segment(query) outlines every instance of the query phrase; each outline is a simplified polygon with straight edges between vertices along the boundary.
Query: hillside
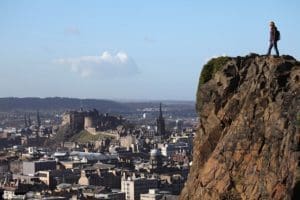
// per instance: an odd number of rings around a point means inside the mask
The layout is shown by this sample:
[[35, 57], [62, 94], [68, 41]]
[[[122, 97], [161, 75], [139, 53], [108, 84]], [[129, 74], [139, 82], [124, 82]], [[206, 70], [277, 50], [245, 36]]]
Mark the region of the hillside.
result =
[[45, 111], [58, 111], [73, 110], [77, 110], [81, 107], [85, 109], [96, 109], [102, 112], [111, 112], [122, 111], [127, 110], [127, 106], [123, 104], [114, 101], [108, 100], [88, 99], [66, 98], [61, 97], [45, 98], [16, 98], [10, 97], [8, 98], [0, 98], [0, 111], [8, 112], [11, 111], [34, 111], [38, 110]]
[[107, 134], [103, 133], [92, 134], [85, 130], [82, 131], [72, 136], [72, 137], [68, 140], [72, 142], [85, 143], [93, 141], [100, 141], [98, 140], [103, 139], [110, 138], [108, 139], [112, 139], [116, 138]]
[[269, 199], [299, 199], [299, 184], [300, 177], [299, 164], [300, 142], [299, 120], [300, 112], [300, 63], [291, 56], [269, 57], [252, 54], [245, 57], [222, 57], [211, 60], [204, 67], [200, 78], [197, 96], [197, 110], [199, 117], [199, 127], [194, 141], [193, 162], [187, 182], [180, 196], [180, 200], [197, 200], [202, 199], [206, 200]]
[[76, 98], [54, 97], [44, 98], [30, 97], [24, 98], [8, 97], [0, 98], [0, 112], [25, 111], [32, 111], [36, 112], [37, 110], [44, 111], [58, 111], [63, 112], [67, 110], [79, 110], [81, 107], [85, 110], [96, 109], [103, 113], [133, 113], [142, 110], [146, 108], [157, 108], [161, 102], [167, 107], [169, 112], [176, 114], [181, 114], [188, 113], [194, 116], [195, 110], [195, 102], [191, 101], [147, 101], [143, 100], [139, 101], [125, 101], [127, 102], [121, 101], [106, 100], [96, 99], [82, 99]]

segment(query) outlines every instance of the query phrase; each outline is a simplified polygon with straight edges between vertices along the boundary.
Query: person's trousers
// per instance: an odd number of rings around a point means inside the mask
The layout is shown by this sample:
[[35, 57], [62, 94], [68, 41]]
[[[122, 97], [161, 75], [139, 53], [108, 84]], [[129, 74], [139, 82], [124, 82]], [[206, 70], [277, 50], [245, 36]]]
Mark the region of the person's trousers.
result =
[[277, 45], [277, 41], [270, 41], [270, 43], [268, 51], [268, 55], [272, 54], [271, 53], [272, 48], [274, 47], [276, 52], [276, 55], [279, 56], [279, 53]]

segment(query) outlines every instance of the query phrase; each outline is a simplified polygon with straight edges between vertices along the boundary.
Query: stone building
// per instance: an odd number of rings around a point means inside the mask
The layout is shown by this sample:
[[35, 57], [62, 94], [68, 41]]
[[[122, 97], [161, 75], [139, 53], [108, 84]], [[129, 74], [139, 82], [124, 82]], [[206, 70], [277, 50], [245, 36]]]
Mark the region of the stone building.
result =
[[111, 116], [107, 114], [99, 114], [99, 113], [96, 109], [85, 111], [81, 110], [79, 111], [70, 111], [66, 112], [63, 116], [62, 125], [69, 125], [72, 129], [80, 131], [81, 130], [86, 130], [91, 133], [94, 133], [98, 131], [102, 131], [110, 129], [116, 129], [118, 125], [122, 125], [124, 121], [121, 117]]
[[7, 172], [9, 171], [9, 161], [6, 159], [0, 159], [0, 179], [4, 177]]
[[157, 189], [149, 189], [149, 192], [144, 194], [141, 194], [140, 196], [140, 200], [161, 200], [163, 196], [163, 194], [159, 193], [159, 190]]
[[83, 169], [81, 172], [81, 175], [78, 181], [78, 184], [81, 185], [86, 186], [90, 185], [90, 180], [86, 175], [86, 173]]
[[68, 125], [73, 129], [79, 130], [83, 130], [84, 128], [84, 119], [85, 113], [81, 110], [79, 111], [69, 111], [65, 113], [64, 113], [62, 121], [62, 125]]
[[55, 170], [56, 168], [56, 161], [54, 160], [42, 160], [40, 161], [24, 161], [23, 164], [23, 174], [26, 175], [33, 175], [37, 172], [39, 171], [50, 170]]
[[77, 182], [79, 178], [79, 173], [78, 173], [75, 171], [68, 169], [64, 170], [53, 170], [39, 171], [38, 174], [39, 179], [44, 183], [49, 186], [50, 189], [53, 189], [58, 185], [62, 183], [66, 183], [71, 184]]
[[146, 177], [136, 177], [134, 173], [132, 176], [127, 177], [126, 178], [125, 173], [122, 178], [121, 185], [121, 191], [126, 193], [126, 200], [140, 200], [140, 195], [149, 191], [149, 189], [154, 189], [158, 188], [158, 179], [153, 177], [148, 178]]
[[156, 172], [160, 170], [162, 166], [162, 158], [161, 153], [159, 149], [151, 149], [150, 153], [149, 166], [151, 172]]

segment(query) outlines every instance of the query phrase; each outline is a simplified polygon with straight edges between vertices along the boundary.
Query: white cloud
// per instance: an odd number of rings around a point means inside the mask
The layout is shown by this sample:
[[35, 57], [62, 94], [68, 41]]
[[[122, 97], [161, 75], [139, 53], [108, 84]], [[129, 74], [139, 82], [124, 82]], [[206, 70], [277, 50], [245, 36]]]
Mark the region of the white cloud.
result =
[[104, 51], [101, 55], [95, 56], [83, 56], [75, 58], [63, 58], [55, 60], [55, 63], [63, 65], [69, 67], [72, 72], [79, 73], [82, 77], [109, 78], [129, 76], [136, 75], [139, 71], [135, 61], [124, 52], [112, 53], [108, 51]]

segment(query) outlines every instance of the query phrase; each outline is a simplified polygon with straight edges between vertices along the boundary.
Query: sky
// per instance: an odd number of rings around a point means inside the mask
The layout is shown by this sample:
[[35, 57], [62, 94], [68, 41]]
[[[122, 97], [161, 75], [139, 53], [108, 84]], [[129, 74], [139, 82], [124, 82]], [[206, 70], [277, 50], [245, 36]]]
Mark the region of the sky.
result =
[[203, 65], [212, 57], [225, 55], [230, 56], [243, 56], [252, 52], [260, 54], [266, 54], [268, 46], [269, 34], [269, 22], [273, 19], [281, 33], [281, 39], [278, 44], [280, 53], [292, 55], [299, 60], [300, 56], [299, 24], [300, 16], [300, 0], [253, 0], [249, 1], [233, 0], [222, 1], [218, 0], [153, 0], [149, 1], [133, 0], [81, 0], [0, 0], [0, 97], [67, 97], [120, 100], [195, 100], [199, 76]]

